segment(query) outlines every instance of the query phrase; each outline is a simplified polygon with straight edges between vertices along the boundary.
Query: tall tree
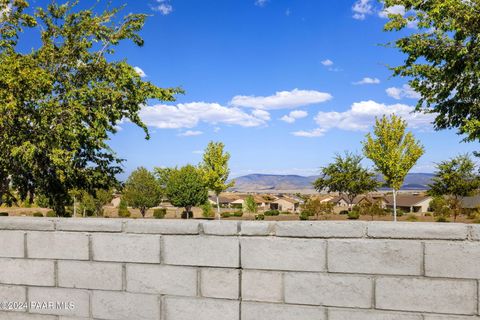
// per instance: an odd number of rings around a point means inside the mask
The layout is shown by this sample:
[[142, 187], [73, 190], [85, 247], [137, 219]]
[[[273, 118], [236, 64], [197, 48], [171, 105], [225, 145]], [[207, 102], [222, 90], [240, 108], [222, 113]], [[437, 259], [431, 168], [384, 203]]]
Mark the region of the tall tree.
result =
[[148, 209], [156, 206], [160, 203], [162, 196], [160, 187], [154, 175], [145, 168], [141, 167], [131, 173], [125, 184], [124, 190], [122, 195], [127, 202], [129, 206], [140, 209], [142, 217], [145, 217], [146, 212]]
[[423, 1], [401, 0], [384, 0], [385, 7], [403, 6], [406, 13], [389, 14], [389, 20], [384, 27], [386, 31], [397, 31], [403, 29], [412, 24], [417, 26], [415, 32], [401, 33], [407, 35], [396, 40], [394, 44], [406, 57], [404, 64], [393, 68], [393, 75], [412, 79], [409, 84], [421, 96], [417, 105], [417, 110], [435, 113], [436, 117], [434, 123], [436, 129], [458, 128], [460, 134], [466, 134], [466, 141], [480, 140], [480, 114], [478, 110], [480, 102], [480, 2], [465, 0], [431, 0]]
[[[108, 145], [109, 136], [115, 133], [117, 124], [125, 118], [144, 129], [148, 138], [147, 128], [138, 115], [140, 110], [150, 99], [172, 101], [181, 90], [175, 88], [163, 89], [141, 78], [126, 60], [116, 60], [112, 55], [116, 46], [125, 40], [130, 40], [140, 47], [144, 43], [139, 35], [147, 15], [143, 14], [131, 14], [121, 17], [118, 8], [101, 10], [100, 2], [92, 9], [79, 9], [77, 1], [59, 3], [55, 0], [43, 8], [30, 8], [26, 0], [0, 0], [1, 21], [0, 28], [0, 193], [5, 193], [5, 177], [9, 177], [20, 198], [32, 201], [34, 194], [41, 193], [49, 199], [50, 206], [59, 215], [65, 215], [65, 205], [71, 201], [69, 191], [73, 189], [86, 190], [91, 193], [98, 188], [107, 188], [117, 183], [116, 176], [122, 170], [121, 161]], [[39, 44], [24, 52], [19, 49], [27, 29], [34, 27], [39, 31]]]
[[388, 117], [384, 115], [381, 119], [376, 118], [373, 134], [369, 133], [366, 135], [366, 139], [363, 143], [363, 150], [366, 157], [373, 161], [378, 171], [382, 173], [386, 184], [393, 190], [394, 212], [394, 221], [397, 221], [396, 202], [396, 198], [397, 192], [403, 184], [405, 177], [418, 160], [424, 154], [424, 148], [415, 138], [411, 132], [406, 132], [407, 123], [401, 118], [395, 115]]
[[203, 155], [203, 161], [200, 166], [204, 173], [207, 187], [216, 194], [217, 209], [216, 218], [220, 220], [220, 210], [219, 197], [220, 193], [225, 191], [234, 185], [234, 181], [227, 183], [230, 172], [228, 165], [228, 162], [230, 158], [230, 154], [228, 152], [224, 152], [224, 144], [221, 142], [216, 142], [210, 141], [206, 148]]
[[256, 213], [258, 209], [258, 207], [254, 197], [252, 196], [254, 195], [249, 195], [245, 198], [244, 203], [245, 207], [244, 208], [245, 211], [251, 213]]
[[320, 192], [325, 190], [329, 192], [337, 192], [342, 195], [345, 195], [349, 203], [350, 208], [355, 197], [363, 193], [373, 191], [378, 187], [378, 183], [375, 178], [375, 173], [367, 169], [362, 167], [361, 162], [364, 158], [361, 156], [346, 152], [344, 156], [337, 154], [335, 155], [334, 162], [321, 169], [321, 175], [313, 184], [316, 190]]
[[192, 207], [204, 204], [208, 198], [208, 190], [205, 183], [203, 172], [199, 169], [191, 165], [186, 165], [186, 166], [176, 169], [171, 170], [166, 188], [166, 196], [173, 205], [177, 207], [184, 207], [186, 211], [186, 215], [188, 219]]
[[437, 166], [437, 170], [431, 184], [429, 184], [429, 194], [436, 196], [446, 196], [454, 214], [454, 219], [455, 221], [461, 209], [461, 202], [464, 197], [473, 195], [476, 190], [480, 187], [480, 177], [478, 176], [477, 169], [475, 164], [468, 154], [461, 155], [449, 160], [440, 162]]

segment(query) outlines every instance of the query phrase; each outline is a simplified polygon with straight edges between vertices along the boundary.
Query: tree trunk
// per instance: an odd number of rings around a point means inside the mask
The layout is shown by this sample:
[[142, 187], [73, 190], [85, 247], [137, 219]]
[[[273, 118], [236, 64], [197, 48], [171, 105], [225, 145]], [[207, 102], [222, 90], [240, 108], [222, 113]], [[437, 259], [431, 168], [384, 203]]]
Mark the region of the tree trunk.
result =
[[185, 207], [186, 211], [186, 219], [189, 219], [189, 214], [191, 207], [192, 206], [187, 206]]
[[218, 220], [222, 219], [221, 218], [220, 211], [219, 200], [219, 196], [220, 195], [216, 194], [216, 198], [217, 210], [216, 217], [214, 217]]
[[141, 207], [140, 210], [142, 217], [143, 218], [145, 218], [146, 208], [145, 207]]
[[393, 206], [394, 222], [398, 221], [397, 220], [397, 216], [396, 205], [396, 192], [397, 192], [394, 188], [393, 190]]
[[75, 219], [76, 215], [76, 196], [74, 196], [74, 201], [73, 212], [73, 216]]

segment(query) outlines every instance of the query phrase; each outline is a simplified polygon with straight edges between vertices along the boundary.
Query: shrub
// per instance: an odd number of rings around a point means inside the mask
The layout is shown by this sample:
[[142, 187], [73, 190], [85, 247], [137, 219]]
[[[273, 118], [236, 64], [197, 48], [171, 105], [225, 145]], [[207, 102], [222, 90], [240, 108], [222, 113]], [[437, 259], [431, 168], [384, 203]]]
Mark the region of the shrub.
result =
[[432, 215], [432, 213], [428, 212], [423, 215], [427, 217], [433, 216]]
[[444, 216], [438, 216], [435, 221], [438, 222], [449, 222], [447, 218]]
[[232, 213], [230, 212], [223, 212], [219, 215], [223, 218], [227, 218], [232, 216]]
[[299, 219], [302, 220], [309, 220], [309, 216], [308, 212], [301, 212], [299, 215]]
[[0, 212], [0, 216], [8, 216], [9, 215], [8, 212]]
[[418, 217], [417, 216], [413, 214], [409, 214], [406, 219], [406, 221], [408, 221], [413, 222], [418, 221]]
[[163, 219], [165, 216], [167, 212], [167, 209], [165, 208], [161, 208], [157, 209], [154, 209], [153, 212], [153, 217], [156, 219]]
[[256, 220], [263, 220], [265, 219], [265, 215], [263, 214], [256, 214], [254, 218]]
[[238, 210], [234, 212], [233, 215], [233, 216], [237, 217], [241, 217], [243, 216], [243, 212], [242, 210]]
[[207, 218], [214, 217], [214, 213], [213, 208], [210, 202], [208, 201], [206, 201], [205, 204], [204, 204], [201, 206], [202, 212], [203, 217]]
[[118, 212], [118, 216], [121, 217], [125, 218], [126, 217], [130, 217], [131, 214], [129, 210], [128, 211], [127, 202], [123, 199], [121, 198], [119, 205]]
[[50, 210], [44, 215], [47, 217], [57, 217], [57, 214], [54, 212], [56, 211]]
[[401, 217], [406, 214], [405, 213], [403, 210], [402, 210], [397, 208], [397, 217]]
[[34, 212], [33, 215], [33, 217], [44, 217], [44, 215], [40, 212]]
[[360, 214], [357, 210], [353, 210], [349, 212], [348, 211], [348, 216], [347, 218], [351, 220], [354, 220], [359, 219], [360, 215]]
[[281, 213], [280, 212], [279, 210], [267, 210], [269, 211], [265, 211], [264, 214], [266, 216], [277, 216]]
[[341, 215], [348, 215], [349, 211], [347, 210], [343, 210], [338, 213]]
[[292, 213], [288, 211], [283, 211], [279, 213], [282, 214], [287, 215]]

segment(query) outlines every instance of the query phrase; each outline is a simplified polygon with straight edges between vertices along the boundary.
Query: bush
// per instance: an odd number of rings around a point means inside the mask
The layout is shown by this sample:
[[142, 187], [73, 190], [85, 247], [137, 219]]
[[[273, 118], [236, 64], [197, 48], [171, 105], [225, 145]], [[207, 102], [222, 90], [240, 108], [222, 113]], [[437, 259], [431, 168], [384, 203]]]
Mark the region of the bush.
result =
[[219, 215], [223, 218], [227, 218], [232, 216], [232, 213], [230, 212], [223, 212]]
[[8, 212], [0, 212], [0, 216], [9, 216]]
[[413, 222], [418, 221], [418, 217], [417, 216], [413, 214], [409, 214], [406, 219], [406, 221], [408, 221]]
[[243, 212], [242, 210], [238, 210], [234, 212], [233, 215], [233, 216], [237, 217], [241, 217], [243, 216]]
[[427, 217], [433, 216], [432, 215], [432, 213], [428, 212], [423, 215]]
[[206, 203], [201, 206], [202, 212], [203, 217], [207, 218], [214, 217], [214, 213], [213, 208], [210, 202], [208, 200]]
[[267, 210], [269, 211], [265, 211], [264, 214], [266, 216], [277, 216], [281, 213], [280, 212], [279, 210]]
[[299, 219], [302, 220], [309, 220], [309, 216], [308, 212], [301, 212], [299, 215]]
[[167, 209], [165, 208], [162, 208], [158, 209], [154, 209], [153, 212], [153, 217], [156, 219], [163, 219], [165, 216], [167, 212]]
[[405, 213], [403, 210], [402, 210], [397, 208], [397, 217], [401, 217], [406, 214]]
[[348, 212], [348, 216], [347, 218], [351, 220], [354, 220], [359, 219], [360, 215], [361, 214], [357, 211], [355, 210], [351, 210], [353, 211]]
[[47, 217], [57, 217], [57, 215], [53, 210], [49, 210], [45, 215]]
[[186, 211], [183, 211], [181, 215], [181, 218], [184, 219], [192, 219], [193, 217], [193, 212], [191, 211], [188, 212], [188, 216]]
[[256, 214], [254, 218], [256, 220], [263, 220], [265, 219], [265, 215], [263, 214]]
[[445, 216], [438, 216], [435, 221], [438, 222], [449, 222]]
[[338, 213], [341, 215], [348, 215], [349, 211], [347, 210], [343, 210]]
[[118, 212], [118, 216], [123, 218], [128, 217], [130, 217], [131, 214], [129, 210], [128, 209], [127, 202], [123, 199], [121, 198], [119, 205]]
[[292, 213], [288, 211], [283, 211], [279, 213], [282, 214], [287, 215]]
[[44, 215], [40, 212], [34, 212], [33, 215], [33, 217], [44, 217]]

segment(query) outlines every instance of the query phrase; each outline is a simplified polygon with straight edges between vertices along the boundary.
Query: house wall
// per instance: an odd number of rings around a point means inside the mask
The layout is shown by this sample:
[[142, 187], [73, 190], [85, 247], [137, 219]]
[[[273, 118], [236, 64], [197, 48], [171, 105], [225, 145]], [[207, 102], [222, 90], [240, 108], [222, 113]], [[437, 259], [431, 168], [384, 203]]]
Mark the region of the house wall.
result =
[[[0, 307], [0, 319], [43, 320], [80, 320], [84, 319], [129, 320], [143, 319], [164, 320], [361, 320], [389, 319], [402, 320], [479, 320], [480, 242], [480, 226], [459, 224], [368, 222], [334, 222], [202, 221], [74, 218], [66, 219], [0, 217]], [[55, 301], [74, 307], [67, 310]], [[20, 307], [17, 311], [4, 311], [9, 307]], [[18, 302], [30, 301], [26, 308]]]

